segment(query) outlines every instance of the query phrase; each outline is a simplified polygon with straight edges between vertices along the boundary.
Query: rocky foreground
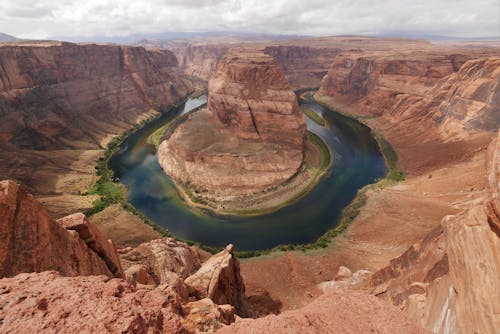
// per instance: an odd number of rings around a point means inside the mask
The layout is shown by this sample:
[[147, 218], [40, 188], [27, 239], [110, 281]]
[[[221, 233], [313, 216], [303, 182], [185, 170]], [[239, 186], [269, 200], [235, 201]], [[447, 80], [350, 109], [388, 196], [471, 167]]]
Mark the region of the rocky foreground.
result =
[[[22, 333], [72, 333], [76, 332], [143, 333], [177, 333], [212, 332], [222, 328], [224, 333], [250, 333], [277, 329], [277, 333], [295, 333], [302, 332], [319, 333], [330, 332], [336, 328], [349, 332], [362, 331], [424, 333], [395, 308], [365, 294], [337, 291], [326, 295], [306, 308], [274, 317], [267, 317], [258, 322], [237, 317], [251, 317], [262, 313], [245, 294], [245, 287], [240, 273], [239, 262], [232, 253], [233, 245], [212, 256], [198, 249], [169, 238], [154, 240], [134, 248], [121, 249], [118, 254], [110, 241], [104, 239], [98, 229], [81, 214], [75, 214], [56, 221], [50, 218], [41, 205], [21, 186], [11, 181], [1, 181], [0, 186], [0, 217], [2, 222], [0, 239], [9, 241], [2, 244], [0, 255], [1, 274], [0, 285], [0, 331]], [[236, 325], [223, 329], [236, 320]], [[335, 316], [331, 318], [331, 312], [336, 310]]]
[[[167, 132], [167, 136], [159, 147], [158, 154], [159, 162], [165, 172], [186, 187], [204, 202], [209, 201], [223, 208], [224, 202], [238, 196], [254, 194], [274, 188], [289, 180], [298, 173], [303, 164], [304, 157], [306, 124], [305, 119], [298, 106], [297, 99], [286, 79], [276, 65], [273, 58], [255, 50], [235, 49], [228, 53], [220, 63], [214, 76], [209, 80], [208, 107], [193, 113], [171, 133]], [[241, 201], [243, 210], [245, 202]]]

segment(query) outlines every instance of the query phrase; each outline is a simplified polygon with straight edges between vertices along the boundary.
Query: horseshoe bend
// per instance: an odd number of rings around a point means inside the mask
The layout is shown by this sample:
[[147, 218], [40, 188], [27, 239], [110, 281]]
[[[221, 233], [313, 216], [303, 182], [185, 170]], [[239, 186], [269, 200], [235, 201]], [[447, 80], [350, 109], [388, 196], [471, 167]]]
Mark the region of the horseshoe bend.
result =
[[132, 43], [101, 44], [19, 39], [0, 33], [0, 297], [0, 332], [4, 333], [200, 333], [496, 333], [500, 327], [500, 130], [500, 47], [496, 39], [455, 39], [447, 41], [346, 35], [330, 37], [232, 34], [178, 35], [137, 40]]
[[196, 200], [208, 204], [220, 211], [250, 211], [279, 205], [301, 194], [318, 177], [309, 170], [319, 167], [316, 162], [326, 158], [319, 156], [322, 152], [306, 137], [306, 122], [293, 91], [271, 56], [255, 50], [234, 49], [229, 51], [219, 63], [218, 68], [208, 83], [208, 101], [207, 108], [194, 112], [174, 130], [168, 129], [170, 133], [159, 146], [158, 160], [165, 172], [183, 185]]

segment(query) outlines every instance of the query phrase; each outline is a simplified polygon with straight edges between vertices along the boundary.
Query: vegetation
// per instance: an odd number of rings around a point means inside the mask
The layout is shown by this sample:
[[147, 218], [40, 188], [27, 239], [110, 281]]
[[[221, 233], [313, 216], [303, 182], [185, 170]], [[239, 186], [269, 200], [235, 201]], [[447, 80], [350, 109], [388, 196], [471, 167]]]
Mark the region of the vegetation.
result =
[[379, 146], [381, 152], [385, 160], [389, 170], [385, 178], [384, 186], [389, 185], [395, 182], [405, 181], [405, 175], [403, 171], [398, 168], [398, 159], [397, 154], [390, 143], [383, 138], [383, 136], [376, 131], [372, 129], [372, 134]]
[[326, 123], [324, 119], [312, 109], [307, 107], [301, 107], [302, 112], [309, 118], [317, 124], [321, 126], [325, 126]]

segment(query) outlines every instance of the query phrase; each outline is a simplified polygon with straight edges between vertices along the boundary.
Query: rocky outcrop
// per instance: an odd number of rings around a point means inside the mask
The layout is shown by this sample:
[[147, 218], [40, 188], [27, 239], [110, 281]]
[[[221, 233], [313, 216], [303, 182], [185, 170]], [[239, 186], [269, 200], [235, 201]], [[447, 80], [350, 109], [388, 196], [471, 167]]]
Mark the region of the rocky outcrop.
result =
[[457, 215], [445, 217], [440, 225], [421, 242], [411, 247], [401, 256], [392, 260], [389, 266], [375, 273], [371, 278], [370, 285], [374, 288], [373, 293], [387, 300], [404, 310], [422, 325], [436, 333], [495, 333], [500, 324], [498, 313], [500, 294], [500, 239], [496, 231], [498, 216], [494, 208], [497, 204], [499, 166], [497, 156], [500, 150], [497, 137], [490, 146], [488, 157], [488, 176], [490, 184], [490, 190], [483, 202]]
[[1, 314], [0, 331], [4, 333], [12, 332], [19, 333], [183, 333], [189, 332], [182, 325], [182, 319], [178, 312], [163, 293], [144, 289], [136, 290], [125, 281], [104, 276], [74, 277], [61, 277], [58, 273], [49, 271], [41, 273], [24, 273], [11, 278], [4, 278], [0, 280], [0, 296]]
[[0, 216], [1, 220], [0, 233], [0, 277], [9, 277], [24, 272], [38, 272], [48, 270], [55, 270], [66, 276], [89, 275], [102, 275], [122, 277], [123, 275], [114, 247], [102, 238], [98, 230], [81, 216], [76, 226], [81, 226], [73, 231], [73, 227], [65, 228], [50, 217], [39, 203], [27, 192], [25, 188], [12, 181], [0, 181]]
[[[177, 60], [172, 52], [165, 50], [149, 50], [139, 47], [88, 44], [82, 45], [54, 42], [21, 42], [0, 46], [0, 178], [13, 178], [32, 188], [38, 194], [50, 194], [68, 192], [75, 194], [86, 191], [91, 180], [82, 185], [82, 178], [94, 163], [97, 154], [87, 151], [97, 150], [106, 145], [110, 136], [118, 135], [131, 128], [139, 121], [154, 114], [151, 110], [165, 110], [192, 90], [191, 84], [177, 67]], [[73, 177], [63, 177], [69, 174], [78, 174]]]
[[[140, 277], [151, 277], [155, 285], [160, 285], [172, 283], [176, 280], [180, 279], [184, 280], [199, 269], [201, 265], [202, 259], [198, 250], [174, 239], [170, 238], [164, 238], [141, 244], [136, 248], [123, 250], [120, 256], [122, 263], [128, 273], [127, 278], [129, 279], [134, 275]], [[138, 283], [146, 284], [142, 279]], [[142, 273], [145, 269], [147, 276]]]
[[239, 262], [233, 254], [233, 245], [228, 245], [224, 250], [209, 258], [201, 267], [197, 272], [190, 276], [185, 280], [185, 284], [190, 288], [190, 293], [198, 299], [209, 298], [215, 303], [220, 305], [225, 304], [233, 305], [240, 314], [246, 311], [244, 303], [245, 287], [240, 273]]
[[93, 224], [87, 220], [86, 216], [82, 213], [76, 213], [57, 220], [58, 223], [67, 230], [76, 231], [78, 235], [86, 244], [86, 245], [101, 257], [115, 277], [121, 278], [125, 278], [125, 276], [115, 247], [112, 241], [104, 238], [98, 228]]
[[489, 184], [489, 201], [487, 204], [488, 218], [488, 222], [493, 232], [500, 238], [500, 133], [491, 143], [488, 148], [488, 153], [487, 157], [488, 167], [487, 165], [488, 173], [487, 175]]
[[257, 193], [283, 183], [297, 173], [302, 164], [306, 125], [304, 117], [299, 109], [296, 97], [271, 57], [254, 51], [237, 49], [228, 53], [220, 63], [217, 72], [209, 82], [208, 108], [191, 114], [185, 122], [178, 126], [172, 134], [168, 132], [158, 151], [159, 162], [165, 172], [197, 193], [207, 193], [217, 198]]
[[240, 334], [249, 333], [312, 333], [316, 334], [325, 333], [368, 333], [372, 332], [383, 333], [428, 333], [427, 331], [419, 328], [400, 311], [396, 308], [387, 304], [373, 296], [354, 292], [336, 290], [325, 294], [300, 309], [284, 312], [279, 315], [271, 315], [255, 320], [242, 319], [229, 326], [223, 328], [216, 333]]

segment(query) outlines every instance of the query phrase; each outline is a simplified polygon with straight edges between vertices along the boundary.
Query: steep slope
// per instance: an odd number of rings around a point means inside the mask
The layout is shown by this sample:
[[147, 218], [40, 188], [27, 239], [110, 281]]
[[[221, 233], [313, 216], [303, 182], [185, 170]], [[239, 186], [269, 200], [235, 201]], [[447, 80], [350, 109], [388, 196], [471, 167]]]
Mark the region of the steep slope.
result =
[[486, 198], [479, 204], [457, 215], [445, 217], [440, 225], [420, 243], [414, 245], [401, 256], [391, 261], [390, 265], [374, 274], [370, 281], [374, 293], [400, 307], [423, 326], [437, 333], [494, 333], [500, 327], [500, 317], [498, 313], [500, 294], [500, 239], [497, 233], [498, 214], [493, 208], [498, 205], [498, 175], [500, 171], [498, 156], [500, 149], [500, 134], [489, 146], [487, 175], [489, 180], [489, 190]]
[[[178, 69], [175, 56], [167, 50], [147, 50], [143, 48], [105, 45], [79, 45], [68, 43], [46, 42], [6, 44], [0, 48], [0, 177], [14, 178], [30, 186], [38, 194], [78, 193], [86, 191], [92, 181], [92, 165], [101, 152], [97, 151], [108, 142], [111, 136], [119, 134], [132, 127], [140, 120], [155, 114], [154, 110], [164, 110], [183, 97], [191, 90], [191, 86]], [[57, 200], [62, 202], [75, 200], [69, 196]], [[70, 212], [55, 207], [54, 211]], [[77, 201], [71, 210], [79, 207]]]
[[[2, 242], [0, 246], [0, 277], [13, 276], [19, 273], [36, 271], [55, 270], [66, 276], [89, 275], [106, 275], [110, 277], [124, 277], [116, 251], [111, 241], [105, 240], [94, 226], [82, 219], [76, 225], [69, 222], [75, 222], [74, 218], [69, 217], [59, 223], [53, 220], [44, 209], [32, 196], [28, 194], [25, 188], [12, 181], [0, 181], [0, 217], [2, 223], [0, 227], [0, 238]], [[93, 233], [88, 233], [90, 227]]]

